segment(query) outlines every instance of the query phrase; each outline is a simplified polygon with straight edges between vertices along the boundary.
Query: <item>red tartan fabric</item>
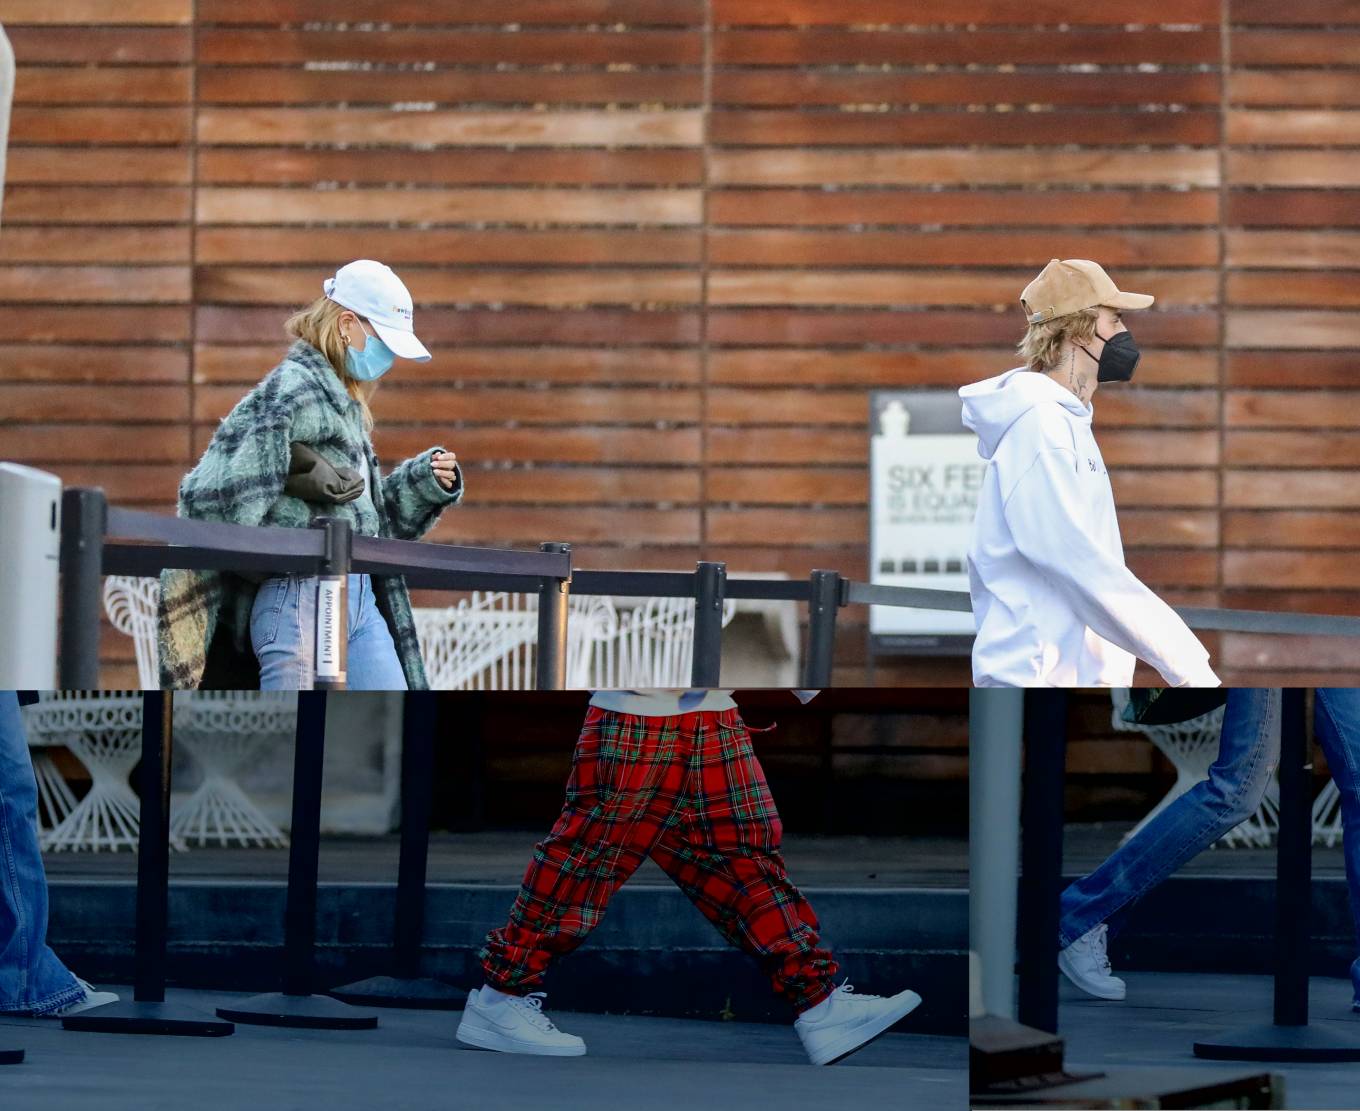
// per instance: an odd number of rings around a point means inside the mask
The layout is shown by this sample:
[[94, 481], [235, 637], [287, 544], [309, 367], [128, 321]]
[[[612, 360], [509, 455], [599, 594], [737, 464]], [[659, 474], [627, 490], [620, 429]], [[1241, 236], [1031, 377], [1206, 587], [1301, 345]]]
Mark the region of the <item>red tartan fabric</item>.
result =
[[819, 946], [818, 921], [810, 905], [788, 878], [779, 851], [782, 827], [746, 728], [736, 710], [651, 718], [621, 714], [590, 708], [577, 746], [563, 810], [548, 837], [538, 844], [505, 927], [492, 931], [480, 953], [488, 984], [514, 995], [537, 990], [552, 959], [576, 948], [602, 919], [610, 898], [649, 854], [730, 942], [755, 958], [799, 1014], [831, 993], [838, 966], [829, 951]]

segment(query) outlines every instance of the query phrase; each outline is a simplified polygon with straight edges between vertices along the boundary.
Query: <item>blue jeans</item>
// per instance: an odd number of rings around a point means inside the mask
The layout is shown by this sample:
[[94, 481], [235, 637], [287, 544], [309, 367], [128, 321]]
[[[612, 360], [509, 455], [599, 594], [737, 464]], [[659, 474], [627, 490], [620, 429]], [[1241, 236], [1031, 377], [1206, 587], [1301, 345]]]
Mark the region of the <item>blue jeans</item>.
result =
[[[1353, 919], [1357, 933], [1357, 945], [1360, 946], [1360, 690], [1348, 688], [1320, 688], [1316, 691], [1315, 714], [1315, 735], [1326, 757], [1331, 775], [1338, 789], [1343, 821], [1343, 852]], [[1351, 974], [1357, 997], [1360, 998], [1360, 958], [1352, 965]]]
[[[252, 646], [260, 665], [261, 690], [287, 690], [312, 689], [314, 673], [317, 578], [309, 576], [289, 575], [269, 579], [259, 586], [251, 612], [250, 629]], [[404, 690], [408, 687], [389, 627], [378, 608], [369, 575], [350, 574], [348, 581], [347, 687], [355, 690]]]
[[1236, 687], [1228, 692], [1217, 758], [1206, 778], [1177, 798], [1094, 871], [1071, 884], [1061, 895], [1060, 944], [1065, 947], [1104, 921], [1114, 933], [1135, 903], [1180, 867], [1254, 813], [1259, 806], [1279, 757], [1280, 691]]
[[48, 905], [46, 880], [37, 838], [37, 789], [15, 691], [0, 691], [0, 1013], [44, 1014], [62, 1008], [84, 997], [84, 990], [46, 943]]

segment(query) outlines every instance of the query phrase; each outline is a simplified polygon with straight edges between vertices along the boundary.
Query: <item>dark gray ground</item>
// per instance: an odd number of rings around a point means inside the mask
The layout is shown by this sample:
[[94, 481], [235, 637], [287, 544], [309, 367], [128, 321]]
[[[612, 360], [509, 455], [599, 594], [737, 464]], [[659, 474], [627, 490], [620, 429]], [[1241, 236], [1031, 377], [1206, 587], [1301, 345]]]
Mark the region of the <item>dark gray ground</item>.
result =
[[[509, 1056], [459, 1048], [453, 1037], [458, 1013], [383, 1011], [377, 1031], [299, 1031], [239, 1025], [232, 1037], [209, 1039], [70, 1033], [51, 1020], [0, 1019], [0, 1047], [24, 1046], [28, 1060], [17, 1066], [0, 1066], [0, 1107], [10, 1111], [295, 1111], [369, 1111], [374, 1108], [557, 1111], [658, 1111], [681, 1108], [721, 1111], [767, 1107], [783, 1109], [913, 1108], [963, 1111], [967, 1104], [967, 1053], [965, 1039], [889, 1034], [840, 1064], [819, 1069], [809, 1066], [791, 1026], [555, 1013], [562, 1027], [587, 1039], [589, 1054], [576, 1060]], [[233, 995], [173, 990], [170, 1000], [210, 1009]]]
[[[1273, 979], [1265, 976], [1142, 972], [1120, 973], [1129, 985], [1125, 1003], [1107, 1003], [1087, 997], [1065, 982], [1061, 984], [1060, 1033], [1066, 1040], [1069, 1068], [1088, 1066], [1110, 1070], [1134, 1067], [1186, 1068], [1235, 1075], [1247, 1072], [1272, 1072], [1285, 1075], [1286, 1108], [1360, 1109], [1360, 1064], [1298, 1064], [1213, 1062], [1193, 1057], [1192, 1043], [1238, 1027], [1271, 1021]], [[1313, 978], [1310, 995], [1310, 1017], [1334, 1022], [1360, 1044], [1360, 1016], [1350, 1013], [1351, 990], [1348, 979]]]

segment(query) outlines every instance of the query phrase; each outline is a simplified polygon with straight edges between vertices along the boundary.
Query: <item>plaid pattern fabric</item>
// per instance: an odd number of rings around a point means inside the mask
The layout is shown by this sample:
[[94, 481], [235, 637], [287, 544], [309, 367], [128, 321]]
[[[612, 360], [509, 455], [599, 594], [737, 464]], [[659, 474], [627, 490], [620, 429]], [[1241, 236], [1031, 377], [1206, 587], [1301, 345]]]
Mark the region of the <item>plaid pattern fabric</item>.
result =
[[657, 717], [628, 716], [591, 707], [577, 745], [563, 811], [548, 837], [537, 845], [506, 926], [491, 933], [480, 953], [488, 984], [516, 995], [537, 989], [552, 959], [576, 948], [602, 919], [610, 898], [649, 854], [728, 940], [755, 958], [799, 1014], [831, 993], [837, 965], [829, 951], [819, 946], [818, 922], [811, 906], [788, 878], [779, 851], [782, 827], [747, 730], [736, 710]]
[[[241, 400], [219, 426], [202, 458], [180, 483], [178, 513], [183, 517], [256, 526], [308, 527], [316, 514], [348, 519], [355, 534], [417, 540], [435, 525], [442, 511], [462, 498], [463, 483], [446, 492], [431, 471], [430, 456], [441, 448], [433, 447], [382, 475], [358, 408], [323, 353], [303, 341], [296, 341], [281, 364]], [[163, 572], [158, 634], [162, 688], [196, 687], [204, 682], [209, 649], [220, 621], [237, 649], [253, 658], [249, 642], [249, 617], [257, 586], [233, 574], [176, 569]], [[374, 475], [373, 495], [341, 505], [318, 506], [284, 494], [293, 440], [307, 444], [333, 466], [343, 466]], [[410, 689], [424, 689], [427, 685], [407, 589], [401, 576], [373, 576], [372, 583], [379, 608], [389, 625]]]

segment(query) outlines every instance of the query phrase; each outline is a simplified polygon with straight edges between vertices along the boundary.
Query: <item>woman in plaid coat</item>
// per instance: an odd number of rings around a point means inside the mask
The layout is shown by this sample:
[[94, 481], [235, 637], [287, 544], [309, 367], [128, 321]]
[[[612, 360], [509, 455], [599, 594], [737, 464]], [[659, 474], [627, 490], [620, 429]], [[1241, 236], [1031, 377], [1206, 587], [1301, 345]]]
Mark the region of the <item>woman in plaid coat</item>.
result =
[[[281, 363], [239, 403], [220, 424], [201, 460], [179, 485], [179, 516], [254, 526], [308, 527], [317, 515], [346, 518], [356, 534], [419, 540], [463, 494], [463, 477], [454, 455], [436, 445], [382, 475], [371, 440], [372, 418], [368, 403], [377, 381], [397, 357], [425, 361], [431, 356], [414, 334], [411, 294], [389, 268], [369, 259], [348, 264], [324, 284], [325, 295], [288, 321], [285, 329], [297, 339]], [[158, 633], [162, 687], [298, 688], [311, 687], [316, 578], [299, 575], [272, 576], [259, 583], [233, 573], [167, 569], [162, 575]], [[427, 685], [406, 586], [401, 576], [351, 575], [349, 581], [348, 686], [358, 689], [421, 689]]]

